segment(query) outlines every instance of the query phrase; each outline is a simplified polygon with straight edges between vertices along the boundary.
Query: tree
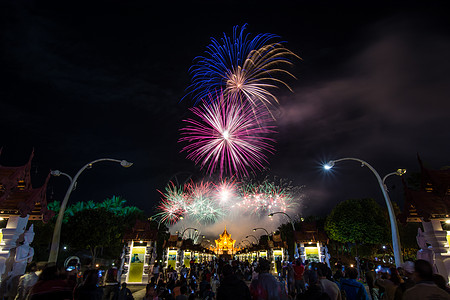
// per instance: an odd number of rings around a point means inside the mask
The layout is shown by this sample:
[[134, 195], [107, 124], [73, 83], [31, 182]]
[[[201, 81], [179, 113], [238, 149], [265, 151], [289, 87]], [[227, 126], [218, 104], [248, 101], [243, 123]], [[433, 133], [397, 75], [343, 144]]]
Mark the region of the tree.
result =
[[372, 199], [349, 199], [337, 205], [328, 217], [325, 224], [325, 229], [329, 237], [334, 240], [344, 243], [367, 244], [380, 244], [389, 241], [388, 234], [389, 236], [388, 221], [384, 213], [380, 206]]
[[74, 214], [63, 227], [64, 238], [72, 249], [85, 249], [90, 251], [92, 256], [93, 264], [95, 263], [95, 259], [102, 250], [104, 257], [112, 258], [116, 258], [123, 248], [122, 239], [125, 225], [123, 221], [123, 217], [118, 216], [105, 208], [90, 209], [82, 210]]
[[[125, 206], [126, 201], [123, 197], [113, 195], [111, 198], [108, 198], [103, 201], [98, 203], [91, 200], [85, 202], [81, 201], [75, 203], [67, 207], [64, 213], [64, 222], [68, 222], [69, 218], [73, 216], [78, 212], [85, 210], [99, 208], [104, 208], [113, 213], [117, 215], [126, 217], [126, 221], [127, 223], [131, 222], [133, 226], [136, 219], [140, 219], [144, 220], [145, 218], [144, 212], [135, 206]], [[60, 201], [53, 201], [47, 205], [48, 209], [55, 212], [55, 219], [60, 209]]]
[[289, 257], [294, 257], [295, 245], [293, 227], [292, 229], [292, 225], [289, 221], [288, 223], [284, 223], [279, 226], [278, 229], [281, 235], [282, 240], [287, 242], [288, 249], [288, 253]]

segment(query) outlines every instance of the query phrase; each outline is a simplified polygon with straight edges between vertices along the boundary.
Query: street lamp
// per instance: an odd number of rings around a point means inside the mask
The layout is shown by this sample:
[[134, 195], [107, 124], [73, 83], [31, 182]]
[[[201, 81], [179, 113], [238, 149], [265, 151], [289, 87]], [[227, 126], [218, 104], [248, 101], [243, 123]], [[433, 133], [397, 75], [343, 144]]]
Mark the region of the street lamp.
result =
[[264, 228], [255, 228], [254, 227], [253, 232], [256, 232], [256, 230], [260, 230], [258, 229], [263, 230], [266, 232], [267, 236], [269, 236], [269, 232]]
[[247, 235], [246, 238], [253, 237], [256, 241], [257, 244], [259, 244], [259, 240], [253, 235]]
[[292, 219], [289, 215], [284, 212], [275, 212], [270, 214], [267, 216], [271, 218], [274, 216], [272, 215], [279, 214], [283, 214], [288, 217], [292, 226], [294, 233], [295, 231], [295, 227]]
[[243, 242], [241, 243], [246, 242], [248, 243], [251, 248], [252, 244], [249, 240], [245, 239], [241, 241]]
[[110, 161], [119, 163], [123, 167], [129, 167], [134, 164], [125, 160], [120, 160], [107, 158], [103, 158], [92, 161], [81, 168], [76, 174], [73, 178], [69, 175], [58, 170], [51, 171], [51, 175], [56, 176], [62, 175], [68, 177], [70, 181], [70, 184], [67, 190], [64, 198], [61, 204], [58, 216], [55, 225], [50, 252], [48, 263], [56, 263], [58, 256], [59, 247], [61, 231], [62, 223], [64, 215], [65, 210], [70, 196], [72, 191], [76, 188], [77, 180], [80, 175], [85, 169], [92, 168], [93, 164], [103, 161]]
[[393, 207], [388, 194], [386, 186], [384, 182], [386, 178], [392, 175], [396, 175], [401, 176], [406, 173], [406, 169], [399, 169], [395, 172], [389, 173], [382, 179], [378, 173], [371, 165], [364, 161], [360, 159], [356, 158], [340, 158], [342, 159], [332, 160], [323, 166], [325, 170], [330, 170], [334, 166], [336, 162], [348, 160], [356, 161], [360, 163], [362, 167], [367, 166], [373, 173], [376, 177], [380, 187], [386, 203], [388, 210], [391, 228], [393, 249], [396, 267], [400, 267], [402, 263], [401, 247], [396, 218], [395, 216]]
[[270, 236], [268, 231], [264, 228], [255, 228], [254, 227], [253, 232], [256, 232], [256, 230], [263, 230], [266, 232], [269, 242], [270, 240]]

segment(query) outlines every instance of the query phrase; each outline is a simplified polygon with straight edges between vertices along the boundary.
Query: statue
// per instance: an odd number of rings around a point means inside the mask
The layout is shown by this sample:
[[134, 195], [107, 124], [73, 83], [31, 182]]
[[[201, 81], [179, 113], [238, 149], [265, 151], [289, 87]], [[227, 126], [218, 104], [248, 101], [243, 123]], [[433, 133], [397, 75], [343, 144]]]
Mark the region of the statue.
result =
[[327, 246], [325, 246], [324, 249], [324, 259], [329, 268], [331, 269], [330, 262], [331, 255], [329, 254]]
[[418, 228], [418, 233], [416, 237], [417, 242], [420, 248], [421, 248], [417, 253], [417, 259], [422, 259], [427, 261], [434, 265], [434, 252], [428, 246], [423, 232], [421, 228]]
[[31, 262], [33, 258], [34, 254], [34, 249], [29, 245], [33, 240], [35, 235], [34, 230], [33, 223], [28, 230], [23, 234], [24, 238], [23, 244], [17, 247], [14, 262], [13, 268], [11, 272], [11, 276], [23, 275], [25, 272], [27, 264]]

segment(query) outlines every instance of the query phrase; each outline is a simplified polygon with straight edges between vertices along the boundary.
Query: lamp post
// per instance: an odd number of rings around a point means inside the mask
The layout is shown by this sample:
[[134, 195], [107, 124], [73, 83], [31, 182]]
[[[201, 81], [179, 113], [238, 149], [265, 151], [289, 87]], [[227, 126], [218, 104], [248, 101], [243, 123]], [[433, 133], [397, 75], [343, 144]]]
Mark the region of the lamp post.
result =
[[295, 227], [292, 219], [289, 215], [284, 212], [275, 212], [270, 214], [267, 216], [271, 218], [274, 216], [272, 215], [279, 214], [283, 214], [289, 218], [287, 219], [289, 219], [293, 229], [293, 232], [295, 232]]
[[245, 239], [241, 241], [243, 242], [247, 242], [251, 248], [252, 244], [249, 240]]
[[256, 241], [257, 244], [259, 244], [259, 240], [253, 235], [247, 235], [246, 238], [253, 237]]
[[259, 229], [261, 230], [264, 230], [269, 238], [269, 232], [264, 228], [255, 228], [254, 227], [253, 232], [257, 232], [255, 231]]
[[108, 158], [102, 158], [90, 162], [83, 166], [76, 174], [73, 178], [67, 174], [62, 172], [58, 170], [51, 171], [52, 176], [58, 176], [62, 175], [68, 177], [70, 181], [70, 184], [67, 190], [64, 198], [61, 204], [58, 216], [55, 224], [49, 258], [48, 261], [50, 263], [56, 263], [58, 256], [60, 239], [62, 223], [65, 211], [71, 192], [76, 188], [77, 180], [80, 175], [85, 169], [92, 168], [93, 164], [103, 161], [110, 161], [120, 163], [122, 167], [129, 167], [134, 164], [124, 160], [120, 160]]
[[288, 217], [289, 220], [292, 226], [293, 230], [293, 234], [294, 250], [294, 257], [297, 257], [298, 255], [298, 251], [297, 244], [295, 240], [295, 227], [292, 219], [287, 213], [283, 212], [275, 212], [270, 214], [267, 216], [271, 218], [276, 214], [282, 214]]
[[392, 204], [388, 195], [386, 186], [384, 182], [386, 178], [392, 175], [396, 175], [401, 176], [406, 173], [406, 169], [399, 169], [395, 172], [389, 173], [382, 179], [376, 170], [369, 164], [363, 160], [356, 158], [343, 158], [329, 161], [324, 167], [327, 170], [331, 169], [335, 164], [337, 162], [348, 160], [356, 161], [362, 164], [360, 166], [367, 166], [373, 173], [376, 177], [385, 200], [388, 210], [392, 235], [392, 241], [395, 263], [398, 268], [403, 262], [402, 260], [401, 247], [397, 223]]

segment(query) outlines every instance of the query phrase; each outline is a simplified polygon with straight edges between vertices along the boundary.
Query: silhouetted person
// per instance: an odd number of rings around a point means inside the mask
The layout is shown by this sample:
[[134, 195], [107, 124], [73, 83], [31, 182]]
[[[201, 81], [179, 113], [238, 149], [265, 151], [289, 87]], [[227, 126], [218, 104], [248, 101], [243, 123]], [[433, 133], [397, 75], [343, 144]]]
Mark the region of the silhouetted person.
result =
[[74, 300], [102, 300], [103, 292], [102, 288], [98, 287], [98, 278], [99, 280], [98, 272], [100, 271], [93, 269], [84, 272], [83, 277], [83, 282], [77, 286], [74, 290]]
[[58, 275], [59, 275], [58, 268], [53, 264], [47, 264], [47, 265], [39, 276], [38, 280], [35, 285], [31, 288], [29, 296], [29, 300], [51, 300], [72, 299], [73, 286], [69, 285], [67, 281], [59, 278]]
[[230, 300], [228, 299], [237, 300], [251, 300], [249, 288], [247, 286], [244, 281], [240, 280], [234, 275], [232, 267], [227, 264], [223, 266], [222, 271], [223, 276], [219, 287], [217, 291], [217, 300]]
[[105, 282], [103, 290], [103, 300], [117, 300], [118, 298], [119, 293], [120, 289], [119, 284], [117, 280], [117, 269], [113, 268], [110, 268], [106, 273]]
[[259, 264], [260, 272], [257, 279], [253, 280], [250, 287], [251, 294], [253, 300], [263, 300], [288, 299], [284, 289], [273, 275], [269, 273], [270, 267], [270, 263], [265, 259], [260, 259]]
[[354, 268], [348, 268], [345, 273], [348, 278], [345, 278], [341, 279], [341, 287], [340, 285], [341, 291], [345, 291], [346, 299], [349, 300], [369, 300], [369, 298], [365, 288], [363, 284], [357, 281], [356, 279], [358, 275], [358, 271]]
[[371, 263], [368, 264], [368, 269], [365, 273], [365, 276], [366, 282], [369, 288], [369, 293], [371, 296], [373, 300], [374, 297], [374, 285], [376, 277], [376, 274], [374, 269], [374, 265]]
[[134, 298], [131, 293], [130, 289], [127, 288], [127, 284], [124, 282], [123, 282], [120, 289], [119, 294], [118, 300], [133, 300]]
[[305, 292], [305, 284], [303, 276], [305, 268], [304, 267], [300, 259], [297, 259], [295, 265], [293, 266], [295, 283], [294, 283], [297, 294], [299, 294]]
[[401, 268], [402, 270], [402, 274], [400, 274], [402, 277], [402, 282], [396, 290], [394, 299], [397, 300], [402, 300], [404, 292], [415, 285], [415, 283], [413, 279], [414, 267], [414, 263], [411, 261], [407, 261], [402, 264]]
[[427, 299], [440, 300], [446, 300], [450, 299], [449, 294], [444, 290], [438, 287], [433, 281], [433, 270], [431, 265], [428, 261], [422, 260], [417, 260], [414, 265], [414, 272], [413, 277], [416, 285], [405, 291], [402, 299], [411, 300], [423, 300]]
[[322, 288], [320, 285], [316, 267], [314, 266], [311, 270], [309, 274], [309, 285], [307, 290], [305, 293], [297, 295], [297, 300], [331, 300], [330, 296], [327, 293], [323, 292]]

